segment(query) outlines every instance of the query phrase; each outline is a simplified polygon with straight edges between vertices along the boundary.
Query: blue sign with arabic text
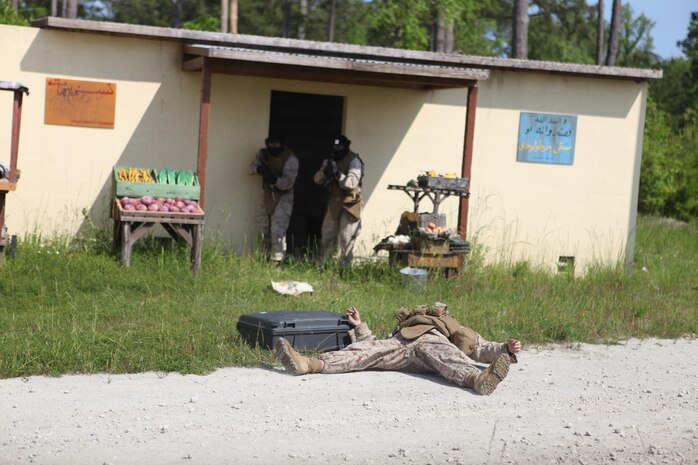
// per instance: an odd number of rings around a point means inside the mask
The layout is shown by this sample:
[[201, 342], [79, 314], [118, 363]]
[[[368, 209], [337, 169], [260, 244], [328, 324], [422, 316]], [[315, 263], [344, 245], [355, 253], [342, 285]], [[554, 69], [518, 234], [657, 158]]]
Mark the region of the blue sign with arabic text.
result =
[[525, 162], [572, 165], [574, 160], [577, 116], [520, 112], [520, 118], [517, 151], [517, 161]]

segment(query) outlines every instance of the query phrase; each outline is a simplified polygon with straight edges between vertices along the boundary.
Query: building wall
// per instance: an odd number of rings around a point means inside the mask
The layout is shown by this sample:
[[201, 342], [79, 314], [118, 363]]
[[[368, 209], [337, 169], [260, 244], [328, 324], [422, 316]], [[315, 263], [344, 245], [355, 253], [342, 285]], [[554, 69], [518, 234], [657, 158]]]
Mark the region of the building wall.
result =
[[[31, 89], [24, 102], [18, 164], [23, 173], [16, 192], [8, 194], [6, 220], [11, 234], [72, 235], [89, 225], [83, 211], [98, 225], [108, 226], [112, 169], [114, 165], [182, 169], [196, 169], [200, 89], [200, 73], [180, 71], [181, 43], [6, 26], [0, 26], [0, 50], [4, 56], [0, 80], [20, 81]], [[494, 71], [490, 80], [481, 83], [478, 98], [468, 236], [487, 247], [489, 259], [513, 261], [526, 259], [551, 267], [560, 255], [574, 255], [580, 267], [594, 260], [613, 261], [621, 258], [634, 228], [646, 84], [628, 81]], [[357, 253], [368, 255], [377, 241], [395, 231], [401, 212], [412, 209], [412, 200], [404, 193], [387, 189], [388, 184], [404, 184], [426, 170], [461, 172], [467, 89], [428, 91], [270, 79], [213, 74], [207, 179], [205, 240], [217, 241], [241, 253], [253, 242], [256, 206], [261, 192], [259, 177], [247, 175], [247, 166], [268, 132], [271, 90], [345, 96], [345, 132], [367, 165], [364, 186], [366, 205]], [[115, 129], [97, 129], [43, 124], [47, 77], [113, 82], [117, 84]], [[576, 155], [573, 166], [544, 165], [515, 162], [519, 111], [578, 114]], [[0, 141], [9, 140], [12, 92], [0, 92]], [[452, 227], [457, 223], [458, 201], [452, 197], [441, 205]], [[420, 211], [431, 211], [431, 202], [423, 200]], [[9, 158], [9, 152], [0, 147], [0, 159]]]
[[[469, 231], [488, 251], [486, 255], [490, 260], [512, 262], [527, 260], [554, 269], [560, 256], [574, 256], [577, 269], [584, 269], [592, 263], [616, 264], [632, 258], [632, 253], [626, 255], [626, 248], [632, 251], [635, 227], [646, 92], [646, 84], [629, 81], [501, 71], [493, 71], [489, 80], [482, 83], [479, 91], [472, 172]], [[519, 112], [577, 115], [576, 147], [573, 166], [516, 162]]]
[[[72, 235], [88, 225], [83, 209], [97, 225], [108, 225], [113, 165], [153, 168], [196, 169], [200, 88], [200, 74], [180, 70], [181, 45], [172, 42], [123, 38], [101, 35], [0, 26], [0, 48], [5, 58], [0, 80], [20, 81], [31, 89], [24, 101], [18, 165], [23, 172], [17, 190], [8, 196], [6, 220], [11, 234]], [[460, 172], [466, 91], [462, 89], [437, 92], [308, 82], [213, 74], [206, 193], [206, 240], [215, 240], [241, 252], [253, 242], [256, 209], [261, 193], [259, 177], [247, 175], [247, 166], [268, 133], [271, 90], [345, 96], [345, 132], [366, 163], [364, 229], [356, 252], [368, 255], [378, 239], [395, 231], [401, 212], [412, 209], [412, 202], [404, 193], [387, 190], [387, 184], [402, 184], [427, 169]], [[44, 124], [46, 77], [113, 82], [117, 85], [115, 129], [99, 129]], [[0, 104], [0, 134], [10, 134], [12, 92], [2, 92]], [[457, 218], [457, 202], [445, 202], [450, 210], [453, 224]]]

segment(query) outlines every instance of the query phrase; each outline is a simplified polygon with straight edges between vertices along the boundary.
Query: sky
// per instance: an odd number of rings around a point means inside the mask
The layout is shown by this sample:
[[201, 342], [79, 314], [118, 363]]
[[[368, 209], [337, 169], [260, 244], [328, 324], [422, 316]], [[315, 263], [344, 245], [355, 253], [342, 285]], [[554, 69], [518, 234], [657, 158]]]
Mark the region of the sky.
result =
[[[656, 23], [652, 32], [655, 53], [664, 59], [685, 56], [675, 42], [686, 39], [691, 12], [698, 12], [698, 0], [622, 0], [622, 3], [630, 5], [633, 11], [633, 16], [638, 17], [641, 13]], [[606, 20], [610, 23], [612, 0], [606, 0], [604, 5], [607, 11]]]

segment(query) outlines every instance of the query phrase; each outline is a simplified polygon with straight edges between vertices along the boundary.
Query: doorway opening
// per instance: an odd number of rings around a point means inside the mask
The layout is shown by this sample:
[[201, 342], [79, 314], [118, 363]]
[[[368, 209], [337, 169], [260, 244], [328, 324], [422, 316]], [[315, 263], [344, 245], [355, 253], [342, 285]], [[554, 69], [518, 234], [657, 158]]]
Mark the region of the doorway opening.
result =
[[342, 133], [344, 109], [344, 97], [327, 95], [272, 91], [269, 128], [269, 133], [285, 135], [287, 147], [294, 151], [299, 161], [299, 170], [294, 189], [294, 207], [287, 235], [287, 251], [289, 255], [299, 259], [313, 259], [319, 247], [322, 221], [326, 210], [328, 194], [324, 187], [316, 185], [313, 180], [314, 175], [330, 152], [332, 138]]

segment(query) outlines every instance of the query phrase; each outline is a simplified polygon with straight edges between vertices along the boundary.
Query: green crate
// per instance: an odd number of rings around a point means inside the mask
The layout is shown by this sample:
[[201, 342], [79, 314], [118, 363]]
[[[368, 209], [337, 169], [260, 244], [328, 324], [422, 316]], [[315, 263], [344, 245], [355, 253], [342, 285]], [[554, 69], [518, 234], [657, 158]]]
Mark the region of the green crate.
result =
[[200, 200], [200, 186], [182, 186], [167, 184], [136, 182], [123, 181], [119, 180], [117, 170], [120, 168], [128, 169], [129, 167], [114, 166], [113, 170], [112, 185], [112, 197], [121, 197], [125, 196], [132, 197], [141, 197], [145, 195], [149, 195], [155, 197], [173, 198], [180, 197], [183, 199]]

